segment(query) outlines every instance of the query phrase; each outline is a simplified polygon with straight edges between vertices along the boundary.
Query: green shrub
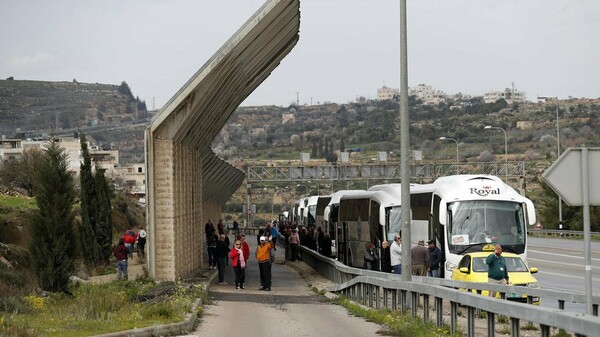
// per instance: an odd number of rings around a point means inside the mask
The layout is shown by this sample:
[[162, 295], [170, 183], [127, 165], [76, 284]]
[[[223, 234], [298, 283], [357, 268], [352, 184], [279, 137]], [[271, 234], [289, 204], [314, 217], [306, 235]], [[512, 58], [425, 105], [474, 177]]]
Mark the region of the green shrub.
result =
[[31, 307], [25, 301], [18, 297], [12, 296], [0, 296], [0, 312], [15, 314], [27, 313], [31, 311]]
[[160, 318], [165, 319], [170, 319], [176, 317], [176, 312], [171, 302], [158, 302], [144, 307], [141, 312], [142, 317], [146, 319]]
[[0, 316], [0, 336], [7, 337], [36, 337], [41, 336], [30, 327], [24, 327], [17, 325], [12, 322], [11, 316]]

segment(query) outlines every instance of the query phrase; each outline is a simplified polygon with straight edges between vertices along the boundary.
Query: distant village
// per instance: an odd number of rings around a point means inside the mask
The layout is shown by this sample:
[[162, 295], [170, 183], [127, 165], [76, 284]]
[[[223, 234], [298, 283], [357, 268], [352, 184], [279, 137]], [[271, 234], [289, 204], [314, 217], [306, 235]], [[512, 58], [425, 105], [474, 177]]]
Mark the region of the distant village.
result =
[[[119, 163], [119, 151], [108, 147], [101, 147], [93, 145], [88, 142], [89, 153], [93, 163], [97, 165], [105, 171], [105, 176], [111, 178], [114, 183], [118, 184], [120, 189], [125, 189], [127, 193], [135, 197], [140, 203], [144, 203], [145, 191], [145, 164], [141, 163], [121, 166]], [[42, 151], [46, 149], [50, 142], [47, 138], [42, 140], [34, 139], [8, 139], [3, 136], [0, 142], [0, 162], [17, 159], [26, 151], [32, 149], [36, 149]], [[65, 152], [67, 156], [68, 170], [72, 172], [78, 176], [83, 159], [81, 151], [80, 135], [76, 133], [69, 137], [55, 137], [54, 139]]]
[[[145, 163], [121, 165], [119, 161], [119, 151], [111, 147], [88, 144], [93, 162], [105, 170], [105, 174], [131, 195], [136, 196], [143, 202], [145, 194]], [[424, 105], [436, 105], [452, 102], [451, 110], [460, 109], [471, 104], [471, 100], [478, 97], [460, 93], [449, 95], [427, 84], [420, 84], [414, 87], [409, 88], [409, 95], [418, 98]], [[49, 139], [11, 139], [2, 135], [0, 141], [0, 162], [19, 158], [27, 150], [32, 148], [43, 150], [49, 143]], [[71, 136], [54, 137], [64, 151], [68, 155], [69, 169], [78, 175], [82, 159], [80, 141], [77, 131]], [[486, 92], [481, 99], [486, 103], [493, 103], [503, 98], [510, 105], [522, 103], [526, 103], [526, 92], [516, 90], [512, 87], [499, 91]], [[384, 86], [377, 89], [377, 101], [398, 100], [399, 94], [399, 89]], [[295, 111], [292, 107], [290, 111], [282, 113], [282, 123], [294, 122], [295, 116]], [[517, 128], [526, 129], [531, 127], [531, 121], [518, 121]], [[260, 133], [266, 132], [264, 128], [250, 130], [250, 137], [258, 137]], [[542, 100], [548, 102], [555, 100], [560, 105], [560, 101], [556, 98], [536, 97], [537, 101]], [[365, 103], [367, 99], [359, 96], [357, 103]], [[583, 99], [579, 101], [598, 102], [598, 99]], [[244, 127], [237, 124], [238, 128]]]

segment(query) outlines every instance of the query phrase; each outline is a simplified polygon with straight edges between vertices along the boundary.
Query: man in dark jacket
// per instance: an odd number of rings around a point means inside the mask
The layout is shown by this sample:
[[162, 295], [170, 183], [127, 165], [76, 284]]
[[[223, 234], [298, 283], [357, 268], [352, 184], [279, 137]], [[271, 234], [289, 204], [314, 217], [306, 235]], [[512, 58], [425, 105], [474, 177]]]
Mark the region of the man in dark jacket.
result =
[[382, 272], [391, 273], [392, 270], [391, 263], [390, 249], [389, 242], [384, 240], [382, 243], [382, 248], [381, 253], [382, 255], [381, 260], [381, 264]]
[[332, 253], [332, 241], [330, 237], [329, 233], [325, 233], [322, 239], [320, 239], [318, 249], [319, 247], [319, 253], [327, 257], [331, 257]]
[[226, 240], [226, 235], [222, 233], [219, 237], [215, 251], [215, 257], [217, 264], [218, 274], [219, 280], [219, 284], [228, 284], [224, 280], [225, 267], [228, 256], [230, 249]]
[[440, 249], [436, 245], [436, 243], [433, 239], [428, 241], [429, 259], [429, 265], [428, 276], [438, 278], [440, 277], [440, 264], [442, 261], [442, 254]]
[[[495, 247], [494, 253], [489, 255], [484, 262], [489, 266], [488, 273], [488, 283], [491, 284], [502, 284], [500, 285], [508, 284], [509, 278], [504, 257], [502, 257], [502, 247], [498, 243]], [[489, 296], [496, 297], [496, 292], [491, 291]]]

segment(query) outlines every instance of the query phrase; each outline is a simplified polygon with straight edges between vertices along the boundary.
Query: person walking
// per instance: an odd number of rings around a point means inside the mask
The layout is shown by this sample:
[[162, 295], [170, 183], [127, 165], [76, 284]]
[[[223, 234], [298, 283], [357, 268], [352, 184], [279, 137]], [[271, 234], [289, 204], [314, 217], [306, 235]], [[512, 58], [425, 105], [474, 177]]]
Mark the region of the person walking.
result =
[[140, 225], [138, 228], [138, 232], [136, 236], [137, 238], [137, 242], [138, 256], [142, 261], [145, 257], [145, 248], [147, 237], [147, 233]]
[[216, 269], [217, 262], [216, 261], [215, 256], [215, 252], [217, 245], [218, 240], [218, 236], [215, 229], [214, 228], [208, 236], [207, 240], [207, 244], [209, 268], [209, 269], [213, 270]]
[[255, 255], [258, 261], [259, 265], [260, 278], [261, 286], [258, 290], [271, 291], [271, 254], [272, 246], [271, 242], [266, 242], [267, 238], [264, 236], [259, 237], [259, 244], [256, 250]]
[[370, 242], [369, 242], [367, 243], [366, 244], [366, 249], [364, 255], [364, 259], [363, 268], [369, 270], [378, 270], [378, 260], [375, 253], [374, 249], [374, 245]]
[[234, 235], [237, 237], [240, 233], [239, 228], [239, 224], [238, 222], [234, 220], [233, 223], [233, 227]]
[[[488, 284], [497, 284], [504, 285], [509, 283], [509, 278], [505, 260], [502, 254], [502, 248], [500, 244], [495, 245], [494, 253], [491, 254], [486, 258], [485, 263], [489, 266], [488, 271]], [[489, 296], [496, 297], [496, 292], [491, 290]]]
[[209, 237], [211, 234], [212, 236], [212, 232], [215, 231], [215, 228], [210, 219], [209, 219], [207, 223], [205, 225], [205, 233], [207, 241]]
[[274, 221], [273, 224], [270, 229], [270, 233], [272, 245], [273, 245], [273, 249], [276, 250], [276, 245], [279, 234], [278, 229]]
[[246, 259], [243, 251], [242, 244], [241, 240], [235, 240], [233, 249], [230, 251], [229, 255], [234, 272], [235, 278], [234, 282], [235, 282], [236, 289], [244, 289], [246, 263]]
[[250, 257], [250, 251], [249, 244], [246, 242], [244, 233], [239, 236], [239, 240], [241, 243], [242, 249], [246, 263], [249, 259]]
[[382, 247], [381, 254], [382, 254], [381, 259], [381, 266], [382, 272], [390, 273], [392, 270], [390, 256], [390, 247], [388, 241], [384, 240], [382, 243]]
[[122, 279], [127, 280], [128, 278], [128, 274], [127, 270], [128, 264], [127, 257], [128, 259], [128, 251], [126, 245], [125, 247], [125, 242], [124, 238], [120, 238], [118, 243], [113, 252], [115, 257], [117, 261], [117, 272], [118, 270], [117, 279], [120, 280]]
[[288, 240], [290, 245], [290, 255], [291, 253], [290, 260], [295, 262], [298, 257], [298, 249], [300, 242], [300, 238], [298, 234], [298, 230], [297, 229], [293, 229], [293, 231]]
[[218, 233], [220, 235], [225, 233], [225, 228], [223, 222], [222, 218], [221, 221], [220, 219], [217, 225]]
[[133, 230], [132, 231], [131, 226], [125, 231], [125, 233], [123, 237], [125, 245], [128, 251], [128, 254], [129, 258], [133, 259], [133, 247], [135, 243], [136, 240], [134, 231]]
[[332, 253], [332, 241], [329, 233], [325, 233], [323, 237], [319, 242], [319, 253], [327, 257], [331, 257]]
[[291, 260], [291, 249], [289, 241], [289, 237], [291, 236], [291, 228], [288, 226], [286, 226], [282, 235], [283, 237], [285, 252], [285, 260]]
[[441, 250], [437, 247], [434, 239], [428, 240], [429, 260], [428, 276], [436, 278], [440, 277], [440, 267], [442, 260], [442, 254]]
[[402, 272], [401, 264], [402, 260], [401, 253], [402, 248], [401, 247], [401, 237], [398, 235], [396, 235], [393, 242], [390, 247], [390, 261], [392, 269], [393, 274], [401, 274]]
[[427, 276], [428, 265], [429, 261], [429, 250], [425, 246], [424, 240], [419, 240], [418, 245], [411, 249], [411, 267], [412, 275], [419, 276]]
[[226, 261], [228, 254], [230, 250], [225, 240], [226, 237], [225, 234], [220, 234], [215, 251], [215, 257], [217, 265], [218, 272], [219, 284], [223, 285], [227, 284], [224, 279]]

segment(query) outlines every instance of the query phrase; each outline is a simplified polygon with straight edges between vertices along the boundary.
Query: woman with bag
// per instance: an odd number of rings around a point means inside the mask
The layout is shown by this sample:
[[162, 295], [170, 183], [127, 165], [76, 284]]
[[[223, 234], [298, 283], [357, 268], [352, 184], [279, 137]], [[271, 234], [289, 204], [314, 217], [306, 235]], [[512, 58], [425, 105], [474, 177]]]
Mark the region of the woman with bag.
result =
[[246, 262], [246, 258], [243, 252], [242, 243], [240, 240], [236, 240], [233, 249], [230, 251], [229, 256], [232, 262], [232, 266], [234, 271], [235, 277], [235, 281], [236, 289], [244, 289], [245, 275]]

